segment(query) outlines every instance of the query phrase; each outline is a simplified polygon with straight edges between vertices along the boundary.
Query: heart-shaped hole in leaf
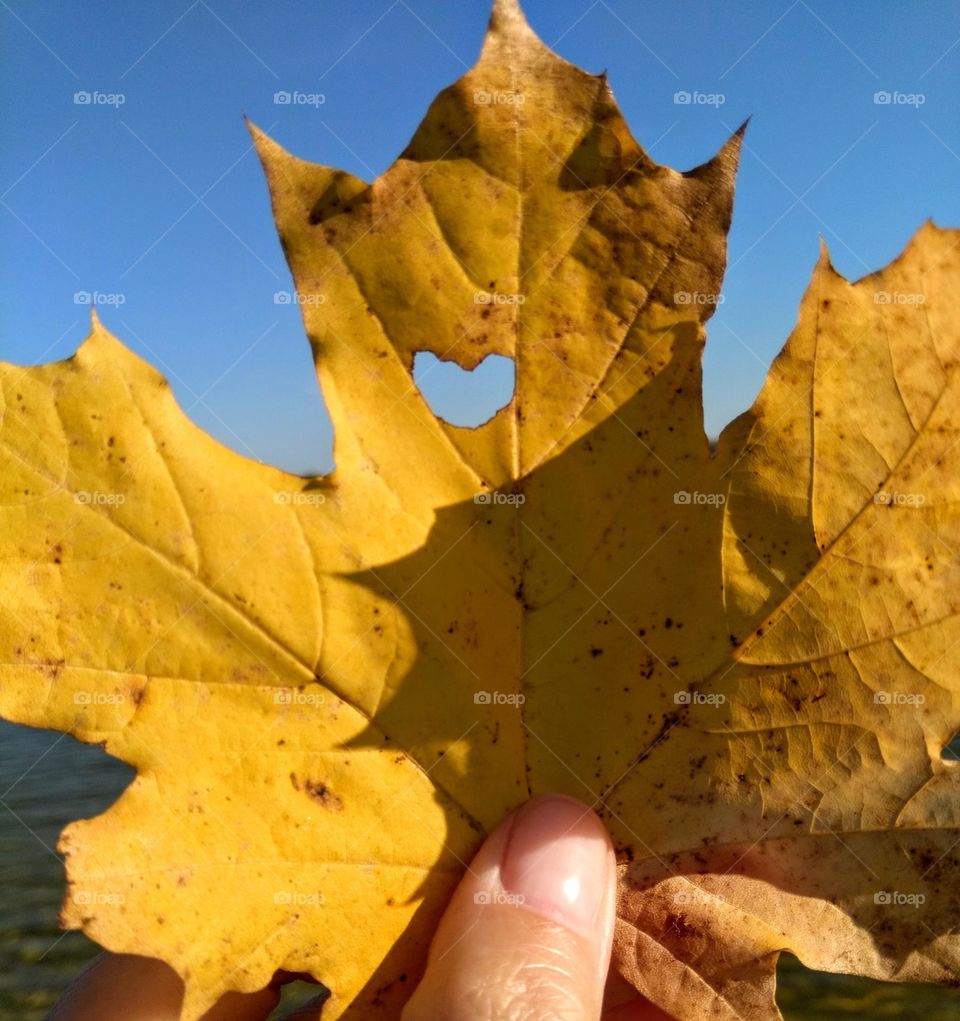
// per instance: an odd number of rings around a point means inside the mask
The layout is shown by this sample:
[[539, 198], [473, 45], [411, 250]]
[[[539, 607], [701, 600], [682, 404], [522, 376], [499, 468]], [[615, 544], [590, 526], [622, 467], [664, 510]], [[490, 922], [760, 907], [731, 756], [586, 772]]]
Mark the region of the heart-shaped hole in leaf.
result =
[[413, 379], [433, 413], [451, 425], [475, 427], [489, 420], [512, 399], [515, 382], [515, 364], [513, 358], [497, 355], [487, 355], [474, 370], [466, 370], [454, 362], [441, 360], [430, 351], [418, 351], [414, 358]]

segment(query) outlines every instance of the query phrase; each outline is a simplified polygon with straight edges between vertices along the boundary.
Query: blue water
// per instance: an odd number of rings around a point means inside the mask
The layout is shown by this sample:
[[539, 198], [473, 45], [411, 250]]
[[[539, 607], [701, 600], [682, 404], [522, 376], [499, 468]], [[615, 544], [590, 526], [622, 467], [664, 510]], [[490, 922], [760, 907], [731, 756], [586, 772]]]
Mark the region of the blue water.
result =
[[[133, 771], [95, 748], [81, 745], [69, 737], [53, 732], [32, 730], [0, 721], [0, 1021], [40, 1021], [67, 983], [99, 950], [80, 933], [61, 933], [56, 922], [64, 883], [64, 866], [55, 849], [60, 830], [71, 820], [92, 816], [107, 808], [131, 779]], [[790, 959], [781, 964], [779, 999], [788, 1021], [829, 1021], [834, 1018], [899, 1019], [906, 1021], [957, 1021], [960, 1017], [960, 992], [930, 987], [895, 985], [809, 972]]]

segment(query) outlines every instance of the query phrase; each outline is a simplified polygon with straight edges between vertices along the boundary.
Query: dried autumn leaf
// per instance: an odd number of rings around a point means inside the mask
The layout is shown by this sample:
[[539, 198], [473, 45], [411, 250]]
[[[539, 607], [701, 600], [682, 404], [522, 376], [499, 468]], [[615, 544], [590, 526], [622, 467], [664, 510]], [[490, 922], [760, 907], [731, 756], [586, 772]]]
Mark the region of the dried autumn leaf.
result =
[[[109, 948], [164, 958], [186, 979], [185, 1021], [195, 1021], [226, 989], [257, 990], [280, 968], [313, 974], [333, 990], [324, 1016], [396, 1017], [421, 968], [433, 925], [481, 836], [533, 791], [560, 790], [595, 803], [616, 838], [623, 878], [614, 966], [643, 993], [679, 1019], [775, 1019], [774, 966], [783, 949], [817, 969], [956, 984], [960, 972], [957, 769], [940, 751], [960, 723], [958, 319], [953, 300], [960, 275], [960, 235], [927, 225], [887, 269], [850, 285], [821, 257], [795, 329], [752, 410], [727, 427], [713, 456], [702, 428], [700, 369], [705, 323], [722, 278], [739, 136], [706, 165], [684, 175], [654, 164], [631, 137], [605, 81], [566, 64], [534, 37], [513, 0], [498, 0], [479, 65], [439, 96], [402, 157], [374, 184], [293, 158], [256, 130], [282, 240], [301, 296], [321, 383], [335, 426], [337, 471], [322, 479], [296, 477], [226, 452], [184, 418], [164, 380], [97, 324], [72, 360], [27, 370], [3, 366], [0, 709], [9, 720], [67, 731], [133, 765], [139, 776], [109, 811], [64, 831], [70, 885], [63, 920]], [[479, 429], [454, 428], [433, 415], [410, 379], [420, 349], [470, 368], [492, 353], [516, 360], [512, 401]]]

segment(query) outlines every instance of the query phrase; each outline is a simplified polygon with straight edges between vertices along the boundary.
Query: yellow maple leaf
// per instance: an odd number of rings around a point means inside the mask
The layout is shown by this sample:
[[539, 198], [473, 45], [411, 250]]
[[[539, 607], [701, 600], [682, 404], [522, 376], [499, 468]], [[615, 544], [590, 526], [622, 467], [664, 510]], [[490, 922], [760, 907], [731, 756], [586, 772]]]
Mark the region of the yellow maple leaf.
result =
[[[952, 299], [960, 277], [960, 235], [927, 224], [888, 268], [851, 285], [821, 256], [793, 332], [752, 410], [729, 426], [712, 453], [701, 422], [700, 356], [724, 265], [740, 133], [708, 164], [684, 174], [654, 164], [631, 137], [603, 76], [590, 76], [553, 55], [531, 32], [514, 0], [498, 0], [479, 64], [439, 96], [401, 158], [375, 183], [296, 159], [254, 129], [336, 437], [336, 472], [304, 480], [224, 450], [184, 417], [163, 379], [99, 325], [69, 361], [25, 370], [2, 365], [0, 448], [0, 712], [15, 721], [69, 732], [135, 767], [138, 777], [109, 811], [64, 831], [70, 882], [62, 920], [111, 949], [164, 958], [186, 979], [183, 1021], [194, 1021], [227, 990], [255, 991], [279, 969], [312, 973], [333, 991], [324, 1017], [395, 1018], [421, 970], [433, 925], [481, 837], [532, 792], [561, 791], [593, 803], [615, 836], [622, 878], [614, 967], [649, 998], [682, 1021], [776, 1018], [773, 969], [783, 949], [815, 968], [890, 979], [958, 982], [958, 769], [940, 751], [960, 724], [960, 501], [959, 322]], [[475, 430], [437, 419], [411, 380], [413, 356], [424, 349], [471, 369], [491, 353], [514, 358], [517, 384], [511, 403]]]

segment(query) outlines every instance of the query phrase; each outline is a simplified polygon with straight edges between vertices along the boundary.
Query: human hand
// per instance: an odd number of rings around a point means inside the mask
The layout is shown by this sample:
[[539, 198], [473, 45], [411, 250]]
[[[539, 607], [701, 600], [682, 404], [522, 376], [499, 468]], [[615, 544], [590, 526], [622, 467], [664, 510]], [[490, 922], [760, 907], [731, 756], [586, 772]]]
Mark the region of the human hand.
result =
[[[607, 982], [616, 904], [616, 873], [613, 849], [603, 824], [585, 805], [566, 797], [541, 795], [508, 816], [486, 840], [457, 889], [435, 935], [424, 977], [404, 1010], [401, 1021], [598, 1021], [647, 1021], [670, 1021], [620, 980]], [[56, 1006], [47, 1021], [177, 1021], [184, 989], [178, 976], [163, 962], [129, 955], [104, 954], [81, 976]], [[280, 975], [275, 983], [256, 994], [228, 994], [202, 1021], [266, 1021], [279, 1001], [281, 983], [295, 976]], [[321, 1021], [322, 999], [297, 1011], [288, 1021]]]
[[550, 795], [534, 798], [506, 818], [486, 840], [454, 894], [432, 943], [424, 977], [402, 1014], [402, 1021], [598, 1021], [667, 1021], [671, 1020], [619, 978], [607, 981], [615, 917], [617, 882], [614, 853], [608, 834], [597, 816], [582, 803], [566, 797]]

